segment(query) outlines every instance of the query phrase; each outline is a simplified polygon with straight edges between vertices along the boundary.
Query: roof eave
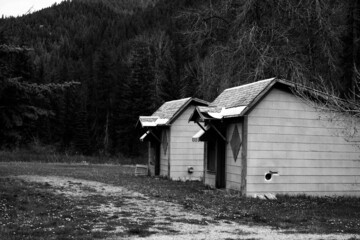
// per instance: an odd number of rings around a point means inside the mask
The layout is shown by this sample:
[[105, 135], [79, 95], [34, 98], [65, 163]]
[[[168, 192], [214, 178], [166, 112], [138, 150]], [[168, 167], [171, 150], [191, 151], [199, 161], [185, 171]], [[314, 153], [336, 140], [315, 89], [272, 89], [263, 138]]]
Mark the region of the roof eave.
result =
[[200, 117], [201, 122], [202, 121], [204, 121], [208, 119], [209, 118], [207, 118], [203, 115], [198, 107], [195, 107], [194, 111], [192, 113], [189, 118], [188, 122], [192, 121], [193, 122], [197, 122]]
[[262, 90], [254, 99], [254, 100], [249, 103], [246, 108], [242, 111], [241, 116], [247, 115], [270, 91], [277, 82], [279, 82], [279, 80], [278, 79], [274, 79], [271, 83]]
[[[208, 106], [210, 103], [206, 101], [196, 98], [191, 98], [183, 104], [169, 120], [168, 123], [170, 126], [177, 118], [192, 102], [196, 102], [201, 104], [205, 104], [203, 105]], [[196, 106], [195, 110], [197, 108]], [[194, 114], [190, 115], [193, 116], [193, 115]], [[200, 114], [200, 111], [199, 112]], [[189, 120], [190, 122], [190, 119]]]

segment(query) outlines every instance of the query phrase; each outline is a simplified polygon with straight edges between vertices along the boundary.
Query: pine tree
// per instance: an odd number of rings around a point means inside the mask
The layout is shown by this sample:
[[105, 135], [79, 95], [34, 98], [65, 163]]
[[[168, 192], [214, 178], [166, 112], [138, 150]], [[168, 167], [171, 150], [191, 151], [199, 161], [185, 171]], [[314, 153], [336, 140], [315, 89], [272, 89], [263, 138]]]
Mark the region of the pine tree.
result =
[[138, 119], [139, 115], [149, 115], [155, 110], [155, 91], [154, 80], [155, 76], [154, 67], [154, 54], [150, 46], [143, 42], [136, 41], [138, 42], [134, 42], [134, 47], [130, 57], [130, 72], [129, 77], [122, 82], [121, 89], [121, 95], [117, 101], [121, 100], [121, 105], [117, 107], [117, 118], [122, 127], [117, 130], [121, 139], [119, 143], [122, 147], [123, 152], [130, 154], [139, 154], [139, 140], [138, 142], [139, 133], [135, 126]]
[[81, 110], [77, 112], [76, 117], [74, 121], [74, 146], [76, 153], [87, 155], [90, 153], [90, 137], [88, 128], [87, 123], [87, 113], [85, 109], [81, 109]]
[[[57, 90], [62, 90], [75, 84], [76, 83], [53, 84], [39, 84], [27, 82], [25, 78], [30, 76], [24, 70], [22, 66], [18, 69], [19, 65], [15, 64], [20, 60], [26, 60], [29, 49], [2, 44], [0, 47], [0, 107], [1, 111], [0, 118], [0, 146], [12, 147], [29, 141], [36, 133], [35, 122], [41, 117], [49, 117], [54, 115], [51, 105], [51, 96], [57, 93]], [[18, 75], [20, 77], [13, 77]]]

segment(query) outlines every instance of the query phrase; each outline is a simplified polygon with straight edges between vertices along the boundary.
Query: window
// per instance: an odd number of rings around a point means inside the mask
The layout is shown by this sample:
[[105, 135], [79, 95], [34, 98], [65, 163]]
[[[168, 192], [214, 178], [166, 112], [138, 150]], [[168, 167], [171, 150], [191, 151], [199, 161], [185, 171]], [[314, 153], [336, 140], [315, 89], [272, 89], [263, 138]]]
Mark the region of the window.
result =
[[216, 141], [208, 141], [207, 144], [207, 170], [211, 172], [216, 172], [216, 160], [217, 154]]

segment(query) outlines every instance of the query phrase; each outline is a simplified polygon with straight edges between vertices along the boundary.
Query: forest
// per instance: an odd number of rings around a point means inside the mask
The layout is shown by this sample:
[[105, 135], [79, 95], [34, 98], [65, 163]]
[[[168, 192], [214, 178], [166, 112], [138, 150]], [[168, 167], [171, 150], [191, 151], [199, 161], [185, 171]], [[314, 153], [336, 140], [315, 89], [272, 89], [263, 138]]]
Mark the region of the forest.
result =
[[0, 22], [0, 149], [10, 149], [24, 146], [36, 140], [56, 147], [57, 151], [87, 155], [116, 155], [135, 156], [141, 154], [145, 146], [137, 140], [143, 131], [135, 126], [139, 115], [149, 115], [165, 101], [191, 96], [210, 101], [226, 88], [273, 77], [277, 77], [314, 88], [326, 85], [341, 98], [357, 98], [360, 66], [360, 0], [345, 1], [335, 0], [196, 0], [67, 0], [42, 10], [18, 17], [1, 17]]

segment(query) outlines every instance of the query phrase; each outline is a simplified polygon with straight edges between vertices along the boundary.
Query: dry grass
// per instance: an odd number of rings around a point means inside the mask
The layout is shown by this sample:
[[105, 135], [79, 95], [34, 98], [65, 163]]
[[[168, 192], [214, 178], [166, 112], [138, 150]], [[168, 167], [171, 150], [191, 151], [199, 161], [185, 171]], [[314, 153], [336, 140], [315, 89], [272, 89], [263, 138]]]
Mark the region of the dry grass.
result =
[[55, 163], [67, 163], [90, 164], [120, 164], [124, 165], [129, 164], [142, 164], [146, 163], [146, 157], [142, 156], [135, 158], [127, 158], [122, 155], [114, 156], [108, 156], [104, 155], [94, 156], [74, 155], [70, 154], [62, 154], [56, 151], [53, 147], [49, 146], [36, 145], [32, 145], [26, 148], [20, 150], [8, 151], [0, 151], [0, 162], [6, 161], [7, 162], [32, 162]]
[[[209, 215], [217, 219], [224, 219], [246, 224], [269, 225], [275, 228], [289, 229], [305, 233], [360, 233], [360, 198], [340, 197], [335, 198], [299, 196], [295, 197], [285, 196], [278, 196], [278, 200], [269, 201], [256, 199], [244, 198], [235, 193], [209, 189], [199, 182], [177, 182], [159, 178], [137, 177], [133, 176], [134, 168], [130, 166], [110, 165], [54, 164], [9, 162], [11, 163], [0, 163], [0, 176], [29, 174], [44, 175], [54, 175], [72, 177], [96, 181], [125, 187], [131, 190], [140, 192], [156, 199], [179, 203], [190, 211], [195, 211], [205, 215]], [[33, 192], [31, 187], [20, 186], [19, 190], [14, 190], [10, 184], [2, 188], [1, 196], [8, 194], [13, 202], [21, 203], [21, 199], [28, 198], [32, 193], [38, 200], [42, 197]], [[62, 208], [69, 204], [75, 208], [80, 203], [69, 203], [64, 199], [60, 199], [45, 209]], [[18, 228], [22, 221], [18, 220], [11, 225], [2, 225], [1, 232], [9, 233]], [[104, 237], [90, 235], [75, 228], [65, 231], [79, 231], [79, 239], [90, 237]], [[93, 216], [87, 216], [84, 209], [84, 220], [79, 220], [79, 224], [84, 222]], [[28, 206], [23, 213], [28, 213], [37, 206]], [[16, 216], [10, 210], [8, 219], [16, 220]], [[43, 225], [46, 218], [42, 218], [37, 226], [43, 221]], [[139, 231], [135, 227], [134, 233]], [[23, 207], [20, 203], [17, 208]], [[17, 192], [16, 196], [10, 194]], [[42, 213], [40, 208], [37, 213]]]
[[93, 213], [89, 211], [79, 202], [70, 201], [66, 198], [57, 196], [40, 190], [39, 184], [31, 183], [27, 183], [17, 180], [17, 181], [4, 178], [0, 179], [0, 210], [2, 213], [0, 217], [0, 239], [92, 239], [93, 235], [90, 230], [94, 224], [93, 220], [97, 217]]

